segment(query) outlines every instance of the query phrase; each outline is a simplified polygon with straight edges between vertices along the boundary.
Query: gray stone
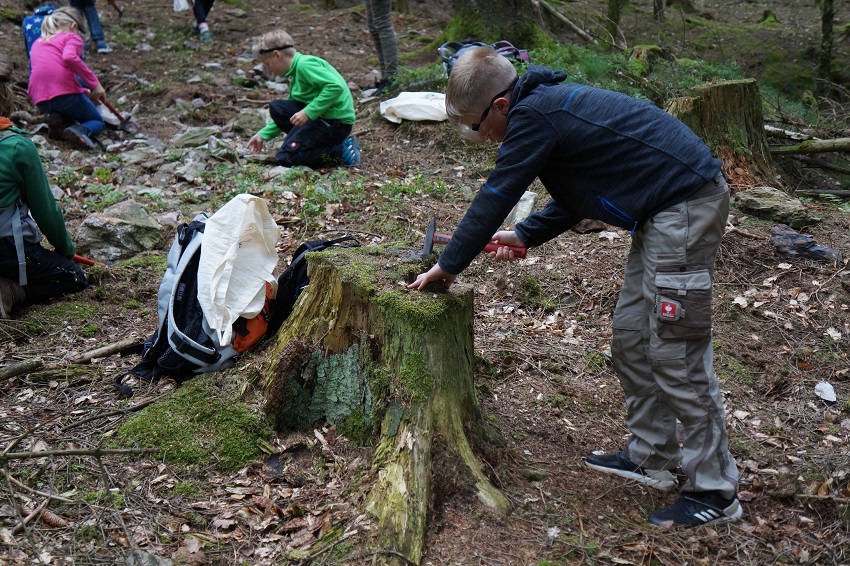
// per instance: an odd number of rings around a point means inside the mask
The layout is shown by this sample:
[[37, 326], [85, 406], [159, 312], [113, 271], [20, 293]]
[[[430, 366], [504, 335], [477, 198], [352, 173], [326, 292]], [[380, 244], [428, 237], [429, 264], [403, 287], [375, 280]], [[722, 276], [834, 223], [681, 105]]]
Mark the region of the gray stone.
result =
[[209, 136], [219, 135], [222, 129], [221, 126], [212, 126], [208, 127], [201, 127], [191, 128], [182, 133], [175, 135], [171, 140], [172, 147], [183, 148], [196, 147], [207, 144]]
[[281, 83], [270, 81], [266, 81], [266, 87], [276, 92], [281, 93], [286, 93], [290, 90], [286, 83]]
[[229, 122], [224, 130], [245, 133], [255, 133], [264, 127], [266, 123], [266, 119], [262, 113], [253, 109], [242, 109], [233, 121]]
[[823, 220], [810, 212], [800, 200], [792, 197], [778, 189], [770, 187], [754, 187], [748, 190], [737, 193], [733, 198], [733, 204], [742, 211], [760, 218], [776, 221], [790, 226], [796, 229], [815, 224]]
[[141, 252], [156, 249], [162, 241], [161, 226], [147, 211], [143, 206], [132, 200], [127, 200], [109, 207], [102, 212], [91, 215], [82, 222], [75, 237], [77, 248], [82, 254], [107, 263], [111, 263], [132, 257]]
[[210, 156], [221, 161], [235, 163], [239, 163], [239, 155], [237, 151], [224, 141], [214, 136], [210, 136], [208, 142], [208, 147], [210, 154]]
[[160, 156], [160, 150], [149, 146], [142, 146], [137, 148], [120, 154], [120, 157], [123, 162], [127, 164], [138, 164], [146, 162], [156, 158]]
[[254, 163], [277, 164], [277, 160], [275, 156], [271, 154], [261, 153], [263, 154], [246, 154], [243, 158], [245, 162]]

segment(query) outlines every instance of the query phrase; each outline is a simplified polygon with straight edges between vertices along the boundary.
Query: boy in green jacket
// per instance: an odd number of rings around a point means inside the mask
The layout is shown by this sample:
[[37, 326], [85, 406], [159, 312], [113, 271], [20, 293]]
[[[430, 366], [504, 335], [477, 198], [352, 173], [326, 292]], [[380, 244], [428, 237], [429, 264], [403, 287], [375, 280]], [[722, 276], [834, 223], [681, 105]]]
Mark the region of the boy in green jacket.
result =
[[319, 167], [341, 163], [349, 167], [361, 164], [360, 148], [356, 137], [349, 135], [355, 120], [353, 97], [346, 82], [337, 70], [325, 60], [318, 57], [298, 53], [289, 34], [281, 29], [264, 34], [253, 48], [254, 57], [263, 64], [267, 74], [289, 78], [290, 95], [287, 100], [273, 100], [270, 104], [271, 121], [248, 141], [248, 150], [262, 153], [265, 143], [285, 131], [287, 137], [275, 156], [281, 165]]
[[[0, 318], [7, 318], [13, 305], [20, 302], [39, 302], [55, 296], [80, 291], [86, 287], [87, 281], [83, 270], [71, 260], [76, 250], [66, 228], [62, 212], [51, 191], [37, 151], [32, 141], [23, 135], [24, 131], [15, 128], [7, 117], [14, 108], [14, 96], [8, 76], [2, 69], [4, 61], [0, 59]], [[54, 253], [41, 245], [42, 233], [55, 248]]]

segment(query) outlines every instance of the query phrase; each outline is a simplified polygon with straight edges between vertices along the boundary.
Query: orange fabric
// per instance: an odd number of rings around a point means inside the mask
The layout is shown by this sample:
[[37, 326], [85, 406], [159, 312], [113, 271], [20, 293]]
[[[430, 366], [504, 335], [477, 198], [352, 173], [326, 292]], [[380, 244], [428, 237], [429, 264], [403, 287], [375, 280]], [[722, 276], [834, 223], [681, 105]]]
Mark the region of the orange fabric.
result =
[[233, 348], [239, 353], [243, 353], [253, 348], [266, 334], [273, 304], [273, 300], [271, 296], [271, 285], [266, 281], [266, 294], [264, 307], [260, 313], [254, 318], [246, 321], [244, 333], [237, 330], [234, 334]]
[[13, 124], [9, 118], [2, 116], [0, 116], [0, 130], [4, 130], [14, 125]]

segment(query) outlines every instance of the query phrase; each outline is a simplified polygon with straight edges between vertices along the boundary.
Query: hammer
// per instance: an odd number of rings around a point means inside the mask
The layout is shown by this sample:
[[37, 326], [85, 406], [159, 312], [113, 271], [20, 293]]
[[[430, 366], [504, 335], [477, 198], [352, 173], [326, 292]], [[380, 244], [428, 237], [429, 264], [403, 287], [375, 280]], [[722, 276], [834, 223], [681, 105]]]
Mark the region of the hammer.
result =
[[[433, 217], [428, 224], [425, 236], [425, 243], [423, 249], [423, 254], [430, 254], [434, 243], [447, 245], [452, 239], [452, 235], [436, 233], [436, 223]], [[484, 247], [483, 252], [487, 253], [491, 252], [495, 252], [502, 247], [507, 247], [512, 251], [516, 257], [525, 258], [528, 249], [524, 247], [512, 246], [490, 242]]]

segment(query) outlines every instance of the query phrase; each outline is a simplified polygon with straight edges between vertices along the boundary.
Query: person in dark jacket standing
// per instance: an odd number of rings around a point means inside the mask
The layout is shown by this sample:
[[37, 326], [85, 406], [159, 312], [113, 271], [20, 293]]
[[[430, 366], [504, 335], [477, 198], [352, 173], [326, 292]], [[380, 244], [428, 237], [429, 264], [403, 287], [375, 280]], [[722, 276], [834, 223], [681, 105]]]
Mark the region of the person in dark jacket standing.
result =
[[[663, 491], [677, 487], [675, 471], [680, 460], [687, 480], [675, 502], [648, 515], [650, 523], [694, 526], [739, 519], [743, 512], [737, 497], [738, 469], [729, 451], [723, 405], [713, 367], [711, 324], [711, 297], [714, 263], [728, 214], [729, 192], [720, 164], [700, 138], [678, 120], [648, 102], [611, 91], [566, 82], [564, 73], [533, 65], [519, 79], [512, 64], [487, 46], [462, 54], [451, 73], [446, 94], [447, 114], [467, 140], [503, 142], [495, 167], [473, 201], [435, 266], [408, 286], [420, 290], [434, 280], [448, 287], [488, 242], [527, 247], [539, 245], [565, 232], [584, 218], [595, 219], [631, 231], [632, 242], [613, 319], [612, 358], [625, 395], [630, 439], [620, 453], [587, 455], [584, 462], [592, 469], [626, 478]], [[552, 198], [546, 206], [507, 232], [498, 229], [534, 178], [539, 178]], [[512, 250], [504, 246], [488, 255], [496, 260], [513, 260]], [[684, 425], [682, 445], [677, 437], [677, 419]]]

